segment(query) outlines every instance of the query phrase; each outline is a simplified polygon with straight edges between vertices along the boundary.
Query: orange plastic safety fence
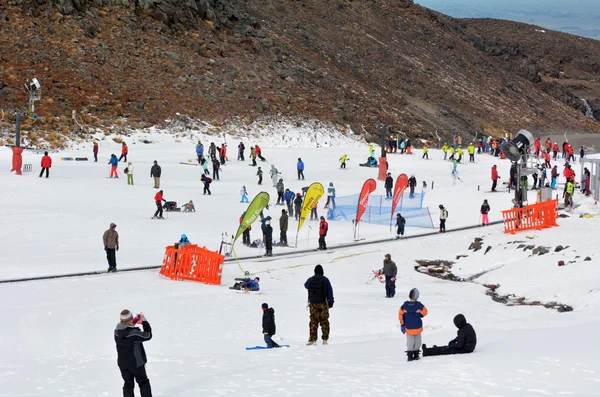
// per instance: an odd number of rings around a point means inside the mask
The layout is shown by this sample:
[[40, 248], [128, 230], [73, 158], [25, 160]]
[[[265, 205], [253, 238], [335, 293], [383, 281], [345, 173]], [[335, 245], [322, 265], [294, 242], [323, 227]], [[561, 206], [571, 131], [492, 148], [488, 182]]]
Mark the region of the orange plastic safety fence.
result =
[[558, 199], [533, 204], [525, 207], [502, 211], [502, 215], [504, 220], [504, 232], [514, 234], [518, 231], [530, 230], [534, 229], [537, 230], [557, 226], [556, 220], [558, 217]]
[[224, 256], [197, 245], [189, 244], [180, 249], [173, 246], [166, 247], [166, 250], [161, 269], [159, 273], [164, 276], [176, 280], [186, 280], [197, 281], [209, 284], [215, 284], [217, 285], [221, 283], [222, 265], [224, 260]]

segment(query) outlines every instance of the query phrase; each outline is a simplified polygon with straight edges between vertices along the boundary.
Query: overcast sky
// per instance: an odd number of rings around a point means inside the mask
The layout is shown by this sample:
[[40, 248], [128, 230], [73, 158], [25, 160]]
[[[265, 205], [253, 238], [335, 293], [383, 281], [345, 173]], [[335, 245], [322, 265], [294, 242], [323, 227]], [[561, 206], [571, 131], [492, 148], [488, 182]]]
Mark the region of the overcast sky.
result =
[[541, 26], [550, 29], [559, 30], [582, 36], [594, 38], [600, 40], [600, 0], [415, 0], [415, 2], [425, 6], [455, 17], [471, 17], [475, 18], [486, 17], [513, 20]]

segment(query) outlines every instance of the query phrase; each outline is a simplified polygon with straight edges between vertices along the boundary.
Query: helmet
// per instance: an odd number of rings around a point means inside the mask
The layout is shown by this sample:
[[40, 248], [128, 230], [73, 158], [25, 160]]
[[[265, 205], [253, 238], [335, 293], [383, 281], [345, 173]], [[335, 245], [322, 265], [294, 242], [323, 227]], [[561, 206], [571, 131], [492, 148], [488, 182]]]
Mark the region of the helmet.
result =
[[181, 239], [187, 239], [187, 238], [186, 234], [182, 234], [181, 237]]

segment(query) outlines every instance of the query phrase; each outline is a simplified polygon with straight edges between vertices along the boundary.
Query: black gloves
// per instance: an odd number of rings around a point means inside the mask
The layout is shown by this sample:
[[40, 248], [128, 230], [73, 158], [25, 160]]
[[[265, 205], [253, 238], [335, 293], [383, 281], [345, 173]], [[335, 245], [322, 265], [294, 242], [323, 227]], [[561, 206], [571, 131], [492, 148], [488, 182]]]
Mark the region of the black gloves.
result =
[[119, 246], [117, 244], [116, 249], [117, 252], [119, 250]]
[[328, 302], [328, 307], [331, 308], [333, 307], [334, 303], [335, 302]]

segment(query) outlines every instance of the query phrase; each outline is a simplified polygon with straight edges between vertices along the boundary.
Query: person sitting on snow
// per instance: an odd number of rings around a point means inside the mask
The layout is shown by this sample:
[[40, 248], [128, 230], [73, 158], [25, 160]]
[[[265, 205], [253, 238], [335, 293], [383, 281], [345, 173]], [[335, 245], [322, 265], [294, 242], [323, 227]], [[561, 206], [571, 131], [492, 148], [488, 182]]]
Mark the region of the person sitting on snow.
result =
[[260, 289], [260, 285], [259, 287], [260, 278], [258, 277], [253, 278], [255, 279], [247, 278], [235, 278], [236, 282], [230, 289], [234, 290], [255, 291], [259, 291]]
[[189, 203], [183, 205], [182, 208], [182, 212], [196, 212], [195, 209], [195, 207], [192, 200], [190, 200]]
[[182, 234], [180, 239], [177, 243], [183, 246], [190, 244], [190, 242], [186, 234]]
[[462, 354], [474, 352], [477, 342], [476, 334], [473, 327], [467, 322], [463, 314], [459, 314], [454, 317], [454, 325], [458, 328], [457, 337], [449, 342], [448, 346], [443, 346], [439, 347], [434, 345], [432, 348], [427, 348], [425, 344], [422, 345], [423, 353], [423, 357], [443, 355]]

